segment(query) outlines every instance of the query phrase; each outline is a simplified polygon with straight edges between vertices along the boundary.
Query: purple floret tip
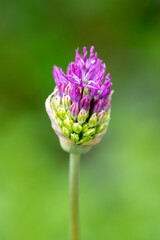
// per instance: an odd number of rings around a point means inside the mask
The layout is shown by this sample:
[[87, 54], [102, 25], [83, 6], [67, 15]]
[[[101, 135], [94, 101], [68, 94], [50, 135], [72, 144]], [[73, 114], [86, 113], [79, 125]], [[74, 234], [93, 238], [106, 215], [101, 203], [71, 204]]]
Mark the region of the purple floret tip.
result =
[[74, 84], [71, 89], [71, 95], [70, 95], [72, 102], [80, 102], [81, 98], [80, 90], [79, 90], [78, 86], [77, 86]]
[[104, 104], [104, 100], [102, 99], [98, 99], [100, 100], [96, 100], [94, 104], [94, 111], [95, 113], [99, 113], [103, 108]]
[[88, 111], [90, 108], [92, 112], [98, 113], [102, 110], [108, 111], [110, 107], [111, 103], [111, 88], [112, 86], [110, 72], [105, 76], [106, 67], [102, 60], [98, 58], [97, 52], [94, 53], [94, 46], [91, 46], [88, 58], [87, 57], [87, 48], [83, 46], [83, 54], [79, 54], [79, 48], [76, 49], [75, 62], [71, 62], [68, 66], [66, 74], [62, 71], [62, 69], [56, 66], [53, 67], [53, 75], [58, 89], [58, 93], [61, 98], [64, 95], [69, 95], [72, 103], [70, 111], [74, 117], [74, 119], [78, 111], [82, 109]]
[[104, 111], [108, 112], [109, 108], [110, 110], [111, 102], [111, 98], [108, 98], [105, 102], [103, 108]]
[[70, 113], [74, 120], [77, 118], [79, 112], [79, 108], [78, 103], [73, 103], [70, 108]]
[[94, 51], [94, 46], [91, 46], [90, 51], [90, 53], [93, 53]]
[[67, 86], [65, 88], [65, 95], [69, 95], [70, 97], [72, 88], [71, 84], [67, 84]]
[[90, 108], [90, 99], [88, 95], [86, 95], [80, 102], [80, 109], [82, 109], [82, 108], [86, 110], [87, 112]]

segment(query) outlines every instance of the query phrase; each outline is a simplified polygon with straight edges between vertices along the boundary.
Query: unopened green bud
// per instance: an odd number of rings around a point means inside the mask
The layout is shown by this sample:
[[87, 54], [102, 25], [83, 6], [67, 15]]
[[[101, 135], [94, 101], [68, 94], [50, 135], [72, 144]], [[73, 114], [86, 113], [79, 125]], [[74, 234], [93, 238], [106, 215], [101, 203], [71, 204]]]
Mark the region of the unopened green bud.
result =
[[84, 137], [88, 137], [94, 135], [96, 131], [95, 128], [92, 128], [88, 129], [88, 131], [84, 132], [83, 135]]
[[83, 125], [82, 124], [86, 121], [87, 115], [87, 113], [85, 109], [81, 109], [78, 115], [78, 119], [77, 117], [79, 124]]
[[108, 123], [109, 123], [110, 117], [110, 109], [106, 114], [105, 122]]
[[72, 141], [76, 142], [75, 143], [79, 141], [79, 135], [75, 133], [71, 133], [70, 137]]
[[58, 118], [58, 115], [56, 111], [54, 109], [53, 112], [56, 119]]
[[69, 130], [71, 131], [72, 130], [72, 126], [74, 122], [72, 121], [74, 120], [65, 119], [63, 122], [65, 127]]
[[96, 129], [96, 133], [100, 133], [101, 132], [106, 128], [108, 124], [107, 123], [103, 123], [103, 124], [98, 125]]
[[75, 133], [80, 133], [82, 130], [82, 126], [78, 123], [74, 123], [72, 128]]
[[71, 105], [71, 99], [69, 95], [64, 95], [62, 99], [62, 103], [65, 109], [68, 110], [69, 110], [69, 109]]
[[65, 107], [59, 107], [57, 111], [57, 113], [61, 119], [64, 119], [65, 117], [66, 112], [64, 108]]
[[96, 126], [97, 122], [97, 116], [95, 112], [94, 115], [93, 113], [89, 120], [89, 127], [93, 127]]
[[82, 144], [84, 144], [82, 143], [88, 142], [94, 138], [91, 136], [87, 136], [89, 137], [84, 137], [77, 143]]
[[89, 127], [88, 124], [89, 123], [84, 123], [82, 126], [82, 130], [83, 132], [87, 131]]
[[62, 133], [68, 137], [69, 139], [70, 133], [70, 132], [66, 127], [62, 127]]
[[57, 122], [60, 127], [61, 129], [63, 125], [63, 121], [59, 118], [57, 118]]
[[67, 111], [65, 115], [65, 119], [72, 120], [72, 115], [71, 117], [70, 111]]
[[96, 123], [100, 124], [104, 122], [106, 118], [106, 113], [103, 109], [100, 113], [99, 111], [97, 118], [98, 118], [98, 122]]
[[87, 112], [87, 117], [86, 118], [90, 117], [89, 116], [89, 109]]
[[50, 104], [52, 109], [53, 109], [57, 110], [61, 104], [61, 97], [57, 95], [55, 96], [54, 96], [51, 100]]

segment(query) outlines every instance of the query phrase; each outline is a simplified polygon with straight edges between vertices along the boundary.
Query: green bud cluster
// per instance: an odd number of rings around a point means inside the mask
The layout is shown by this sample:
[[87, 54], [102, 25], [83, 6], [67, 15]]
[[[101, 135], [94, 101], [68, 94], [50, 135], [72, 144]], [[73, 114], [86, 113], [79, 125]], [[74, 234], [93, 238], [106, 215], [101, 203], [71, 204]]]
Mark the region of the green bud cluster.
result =
[[62, 98], [57, 95], [56, 95], [51, 98], [50, 102], [50, 106], [52, 110], [53, 111], [58, 124], [61, 129], [62, 133], [66, 136], [72, 141], [77, 144], [82, 144], [90, 141], [94, 138], [100, 133], [108, 126], [110, 118], [110, 109], [107, 113], [103, 110], [97, 114], [95, 113], [90, 114], [90, 112], [83, 109], [80, 110], [78, 115], [76, 119], [73, 119], [73, 118], [70, 113], [70, 107], [72, 103], [69, 95], [63, 96]]
[[69, 95], [64, 96], [66, 95], [64, 95], [62, 98], [62, 103], [63, 107], [67, 110], [69, 110], [69, 109], [71, 105], [71, 100]]

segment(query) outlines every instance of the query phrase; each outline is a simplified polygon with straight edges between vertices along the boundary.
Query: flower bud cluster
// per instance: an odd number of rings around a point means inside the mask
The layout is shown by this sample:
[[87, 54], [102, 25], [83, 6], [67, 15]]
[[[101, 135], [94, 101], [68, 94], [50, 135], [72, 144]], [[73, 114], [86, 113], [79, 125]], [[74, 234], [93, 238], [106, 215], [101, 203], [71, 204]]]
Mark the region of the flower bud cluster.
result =
[[107, 128], [110, 118], [111, 94], [111, 86], [112, 86], [110, 74], [107, 74], [104, 81], [103, 80], [105, 72], [105, 64], [97, 57], [97, 53], [94, 54], [94, 47], [92, 46], [90, 50], [90, 55], [87, 60], [87, 50], [84, 46], [83, 55], [79, 55], [78, 50], [76, 50], [76, 54], [75, 61], [70, 63], [67, 69], [67, 73], [65, 75], [61, 68], [54, 66], [53, 71], [53, 75], [56, 83], [56, 87], [51, 99], [50, 100], [50, 106], [55, 116], [57, 122], [63, 134], [68, 137], [72, 141], [77, 144], [82, 144], [91, 140]]

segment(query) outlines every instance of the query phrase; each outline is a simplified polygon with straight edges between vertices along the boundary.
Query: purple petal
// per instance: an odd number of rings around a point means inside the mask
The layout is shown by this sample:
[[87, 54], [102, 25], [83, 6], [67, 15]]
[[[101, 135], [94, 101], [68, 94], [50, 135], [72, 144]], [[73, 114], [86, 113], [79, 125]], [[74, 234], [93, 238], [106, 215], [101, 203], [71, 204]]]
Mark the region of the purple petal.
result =
[[59, 68], [56, 66], [53, 67], [53, 73], [52, 71], [53, 75], [56, 85], [61, 81]]
[[86, 110], [87, 112], [89, 110], [90, 106], [90, 99], [88, 95], [86, 95], [80, 102], [80, 109], [82, 109], [82, 108]]
[[100, 99], [98, 100], [96, 100], [94, 104], [94, 111], [95, 113], [99, 113], [103, 108], [104, 102], [104, 100]]
[[53, 69], [53, 74], [55, 81], [55, 82], [57, 86], [59, 82], [63, 82], [67, 83], [67, 79], [61, 68], [60, 68], [56, 66], [54, 66]]
[[70, 97], [71, 93], [71, 91], [72, 87], [71, 84], [68, 84], [65, 88], [65, 95], [69, 95]]
[[79, 108], [78, 103], [73, 103], [70, 108], [70, 113], [74, 120], [77, 118], [79, 112]]
[[111, 102], [111, 98], [109, 97], [104, 103], [103, 110], [107, 112], [108, 112], [109, 108], [110, 110]]
[[61, 97], [63, 96], [66, 85], [67, 84], [63, 82], [59, 82], [57, 86], [58, 88], [60, 98]]
[[80, 102], [81, 98], [81, 96], [79, 88], [78, 89], [77, 85], [74, 84], [72, 87], [71, 91], [71, 95], [70, 95], [72, 102]]
[[94, 46], [91, 46], [90, 51], [90, 53], [93, 53], [94, 51]]

